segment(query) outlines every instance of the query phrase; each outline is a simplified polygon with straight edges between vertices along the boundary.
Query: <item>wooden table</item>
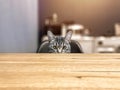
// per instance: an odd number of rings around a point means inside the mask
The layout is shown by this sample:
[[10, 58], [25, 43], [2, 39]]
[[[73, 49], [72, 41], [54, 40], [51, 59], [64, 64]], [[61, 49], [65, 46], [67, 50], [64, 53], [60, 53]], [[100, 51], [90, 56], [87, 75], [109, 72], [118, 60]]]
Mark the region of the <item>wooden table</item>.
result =
[[0, 54], [0, 90], [120, 90], [120, 54]]

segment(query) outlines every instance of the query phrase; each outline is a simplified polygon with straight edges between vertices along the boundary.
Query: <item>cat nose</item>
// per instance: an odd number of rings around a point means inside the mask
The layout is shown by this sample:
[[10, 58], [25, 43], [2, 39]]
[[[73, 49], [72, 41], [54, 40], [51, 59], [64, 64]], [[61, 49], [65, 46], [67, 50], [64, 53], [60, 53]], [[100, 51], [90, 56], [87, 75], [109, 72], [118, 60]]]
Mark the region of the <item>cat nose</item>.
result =
[[62, 51], [62, 49], [60, 48], [58, 48], [58, 53], [61, 53]]

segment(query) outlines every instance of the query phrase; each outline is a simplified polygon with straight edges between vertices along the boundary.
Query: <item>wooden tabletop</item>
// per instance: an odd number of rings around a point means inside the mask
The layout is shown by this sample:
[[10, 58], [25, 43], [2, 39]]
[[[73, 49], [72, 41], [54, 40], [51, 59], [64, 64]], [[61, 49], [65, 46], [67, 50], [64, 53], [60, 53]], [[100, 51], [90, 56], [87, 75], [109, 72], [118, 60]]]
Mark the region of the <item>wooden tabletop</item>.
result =
[[120, 54], [0, 54], [0, 90], [120, 90]]

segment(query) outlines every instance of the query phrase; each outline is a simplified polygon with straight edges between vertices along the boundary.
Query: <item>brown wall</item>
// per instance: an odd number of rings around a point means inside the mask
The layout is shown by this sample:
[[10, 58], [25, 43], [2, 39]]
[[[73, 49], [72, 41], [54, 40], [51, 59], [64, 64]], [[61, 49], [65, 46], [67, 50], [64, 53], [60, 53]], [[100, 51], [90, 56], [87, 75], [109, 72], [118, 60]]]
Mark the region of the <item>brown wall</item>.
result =
[[51, 15], [55, 12], [58, 13], [59, 19], [59, 21], [70, 20], [74, 20], [76, 22], [84, 25], [92, 31], [92, 35], [114, 35], [114, 23], [119, 22], [120, 22], [120, 0], [39, 0], [40, 14], [40, 24], [42, 25], [44, 21], [45, 17], [47, 17]]

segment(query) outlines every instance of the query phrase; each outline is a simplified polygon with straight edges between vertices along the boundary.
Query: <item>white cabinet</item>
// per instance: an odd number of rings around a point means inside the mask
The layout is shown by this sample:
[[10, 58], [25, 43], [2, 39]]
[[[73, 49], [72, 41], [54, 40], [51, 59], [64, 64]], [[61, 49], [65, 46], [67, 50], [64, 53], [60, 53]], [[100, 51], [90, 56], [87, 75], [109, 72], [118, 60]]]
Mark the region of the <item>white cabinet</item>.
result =
[[72, 39], [78, 41], [80, 44], [82, 48], [84, 53], [93, 53], [94, 51], [94, 37], [84, 36], [83, 37], [79, 35], [80, 36], [75, 36], [77, 35], [73, 36], [72, 35]]
[[120, 37], [114, 37], [116, 36], [112, 37], [95, 37], [83, 36], [79, 37], [81, 36], [76, 36], [76, 35], [72, 37], [72, 39], [78, 41], [81, 45], [84, 53], [116, 53], [116, 52], [120, 53]]

